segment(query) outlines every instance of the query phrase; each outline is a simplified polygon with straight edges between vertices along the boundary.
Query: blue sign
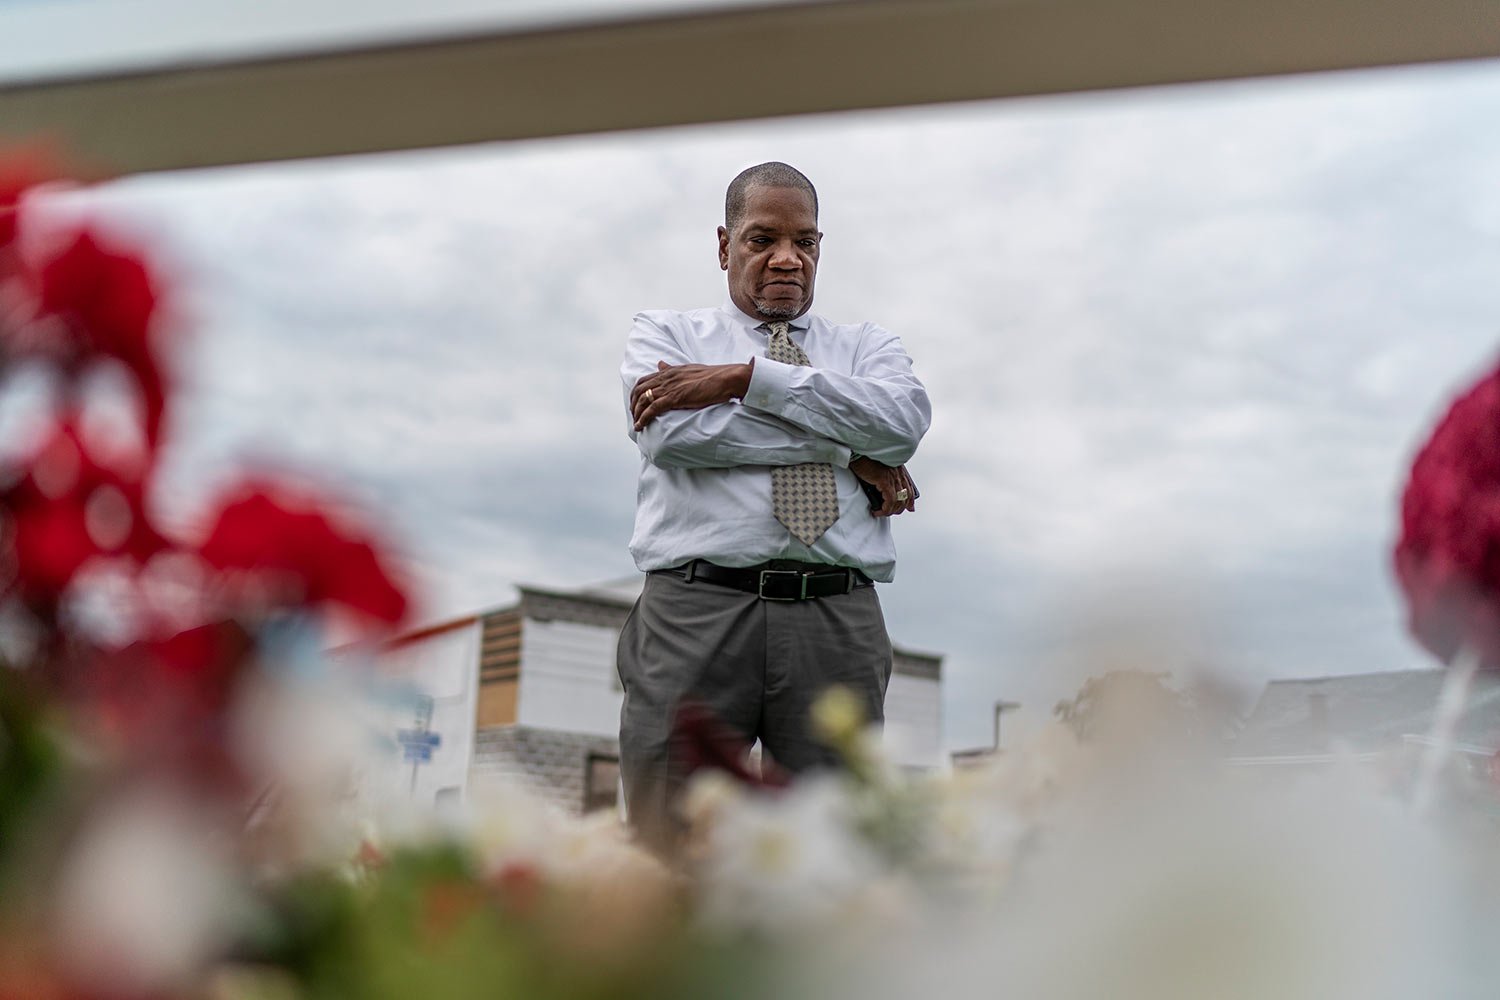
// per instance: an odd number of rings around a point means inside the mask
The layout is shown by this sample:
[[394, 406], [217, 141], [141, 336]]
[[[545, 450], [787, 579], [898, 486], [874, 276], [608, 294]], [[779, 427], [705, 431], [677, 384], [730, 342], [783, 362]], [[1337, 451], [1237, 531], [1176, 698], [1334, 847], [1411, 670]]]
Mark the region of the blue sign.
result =
[[397, 739], [403, 748], [403, 759], [413, 763], [430, 763], [434, 749], [442, 744], [440, 734], [424, 729], [400, 729], [397, 734]]

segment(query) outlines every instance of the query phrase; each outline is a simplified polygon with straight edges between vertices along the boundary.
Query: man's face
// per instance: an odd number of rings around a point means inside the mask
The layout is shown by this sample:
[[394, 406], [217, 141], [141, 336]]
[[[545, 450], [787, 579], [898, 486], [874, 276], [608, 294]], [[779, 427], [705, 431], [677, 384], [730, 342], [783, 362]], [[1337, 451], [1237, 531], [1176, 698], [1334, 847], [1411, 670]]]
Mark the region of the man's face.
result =
[[803, 314], [811, 306], [821, 238], [810, 193], [798, 188], [752, 186], [747, 193], [745, 213], [732, 234], [721, 226], [718, 230], [720, 267], [728, 272], [729, 295], [736, 306], [745, 313], [768, 320], [788, 320]]

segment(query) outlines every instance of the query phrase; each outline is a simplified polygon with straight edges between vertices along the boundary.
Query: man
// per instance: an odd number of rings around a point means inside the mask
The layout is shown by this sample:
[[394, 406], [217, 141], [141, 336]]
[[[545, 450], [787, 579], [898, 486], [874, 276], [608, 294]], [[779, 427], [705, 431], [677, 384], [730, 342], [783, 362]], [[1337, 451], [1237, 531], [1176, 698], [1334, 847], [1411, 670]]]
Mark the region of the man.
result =
[[830, 685], [846, 686], [862, 699], [870, 720], [880, 722], [892, 656], [873, 582], [892, 580], [895, 560], [890, 518], [915, 509], [916, 488], [905, 468], [930, 422], [929, 400], [898, 338], [873, 323], [839, 325], [810, 314], [821, 242], [816, 191], [804, 175], [784, 163], [750, 167], [731, 182], [718, 238], [719, 265], [728, 275], [728, 301], [716, 309], [641, 312], [635, 318], [622, 369], [632, 437], [642, 454], [632, 555], [648, 578], [619, 640], [618, 668], [625, 694], [621, 720], [621, 765], [630, 820], [647, 842], [669, 849], [678, 830], [672, 804], [684, 778], [670, 746], [674, 713], [684, 701], [703, 705], [749, 745], [756, 737], [777, 765], [794, 772], [835, 762], [809, 730], [809, 706]]

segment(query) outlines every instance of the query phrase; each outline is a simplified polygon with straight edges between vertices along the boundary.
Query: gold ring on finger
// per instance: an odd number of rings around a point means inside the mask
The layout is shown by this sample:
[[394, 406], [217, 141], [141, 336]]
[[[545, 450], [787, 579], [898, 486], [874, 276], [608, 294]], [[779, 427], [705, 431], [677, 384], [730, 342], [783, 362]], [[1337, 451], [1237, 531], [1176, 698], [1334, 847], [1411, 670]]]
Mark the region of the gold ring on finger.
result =
[[910, 495], [908, 489], [901, 489], [896, 494], [896, 501], [904, 503], [908, 501]]
[[648, 388], [644, 393], [644, 396], [648, 404], [652, 403], [654, 398], [652, 389]]

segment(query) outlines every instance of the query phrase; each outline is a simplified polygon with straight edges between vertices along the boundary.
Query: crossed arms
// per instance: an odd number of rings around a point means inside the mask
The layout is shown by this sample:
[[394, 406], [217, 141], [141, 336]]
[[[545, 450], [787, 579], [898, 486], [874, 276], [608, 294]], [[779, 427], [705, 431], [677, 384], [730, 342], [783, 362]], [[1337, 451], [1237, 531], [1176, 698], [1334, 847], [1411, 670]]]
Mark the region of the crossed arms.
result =
[[[885, 517], [915, 509], [916, 488], [904, 466], [931, 422], [927, 396], [896, 336], [871, 325], [861, 330], [848, 375], [834, 370], [787, 365], [761, 357], [745, 361], [705, 364], [678, 341], [685, 333], [653, 314], [640, 314], [636, 319], [622, 373], [632, 424], [631, 434], [649, 461], [663, 467], [698, 468], [826, 462], [846, 468], [879, 491], [882, 504], [872, 512]], [[904, 488], [908, 496], [899, 502], [895, 496]]]

